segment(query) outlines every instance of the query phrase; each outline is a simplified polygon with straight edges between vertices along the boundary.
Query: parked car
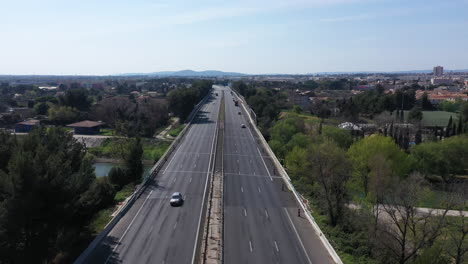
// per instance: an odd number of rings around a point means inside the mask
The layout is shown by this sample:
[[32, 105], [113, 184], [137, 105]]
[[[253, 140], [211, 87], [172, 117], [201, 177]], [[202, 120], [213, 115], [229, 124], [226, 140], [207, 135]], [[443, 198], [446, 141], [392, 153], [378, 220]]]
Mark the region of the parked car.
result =
[[179, 192], [174, 192], [171, 197], [170, 201], [170, 205], [173, 206], [180, 206], [182, 205], [184, 201], [181, 193]]

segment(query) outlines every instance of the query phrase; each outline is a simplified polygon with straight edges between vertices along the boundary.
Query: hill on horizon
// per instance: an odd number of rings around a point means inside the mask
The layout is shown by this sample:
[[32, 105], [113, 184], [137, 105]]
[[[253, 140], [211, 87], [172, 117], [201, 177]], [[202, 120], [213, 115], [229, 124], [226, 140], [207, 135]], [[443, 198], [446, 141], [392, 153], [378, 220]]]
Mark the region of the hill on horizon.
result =
[[164, 71], [148, 73], [129, 73], [121, 74], [119, 75], [128, 76], [135, 76], [139, 75], [154, 76], [162, 76], [167, 77], [171, 76], [178, 77], [211, 77], [234, 76], [247, 76], [247, 74], [232, 72], [226, 72], [214, 70], [199, 71], [187, 70], [181, 70], [179, 71]]

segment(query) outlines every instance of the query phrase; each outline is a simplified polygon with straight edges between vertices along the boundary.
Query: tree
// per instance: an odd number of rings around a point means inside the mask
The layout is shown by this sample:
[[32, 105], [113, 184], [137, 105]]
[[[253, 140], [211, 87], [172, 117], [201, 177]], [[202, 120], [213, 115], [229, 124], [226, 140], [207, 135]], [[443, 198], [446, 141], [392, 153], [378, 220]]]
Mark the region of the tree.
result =
[[339, 223], [343, 216], [346, 191], [346, 183], [349, 177], [349, 168], [350, 168], [345, 151], [341, 149], [332, 142], [330, 141], [326, 141], [313, 147], [310, 152], [310, 176], [316, 183], [317, 188], [315, 188], [317, 195], [322, 202], [320, 203], [323, 209], [327, 212], [331, 225], [335, 226]]
[[271, 129], [271, 140], [277, 140], [283, 144], [287, 144], [296, 133], [304, 132], [303, 131], [304, 127], [304, 123], [303, 119], [291, 117], [293, 118], [288, 118], [278, 121]]
[[168, 94], [169, 110], [173, 112], [177, 116], [183, 119], [187, 118], [190, 113], [194, 108], [195, 105], [207, 95], [213, 84], [213, 82], [205, 80], [199, 80], [192, 83], [192, 87], [188, 88], [180, 88], [173, 90]]
[[51, 121], [57, 123], [55, 124], [65, 125], [79, 120], [79, 114], [77, 110], [73, 108], [66, 106], [53, 106], [48, 110], [49, 120]]
[[430, 111], [434, 109], [433, 108], [432, 104], [429, 100], [428, 98], [428, 94], [425, 92], [424, 92], [420, 100], [420, 107], [424, 110]]
[[419, 172], [426, 176], [435, 175], [440, 176], [447, 181], [451, 179], [452, 175], [457, 174], [463, 175], [468, 163], [468, 136], [463, 134], [462, 135], [451, 137], [439, 142], [425, 142], [411, 148], [411, 154], [412, 158], [415, 162], [415, 169]]
[[453, 123], [452, 116], [450, 116], [448, 123], [445, 130], [445, 138], [447, 138], [451, 136], [452, 126], [452, 121]]
[[420, 108], [416, 107], [413, 107], [415, 108], [412, 108], [408, 115], [408, 119], [409, 121], [418, 122], [422, 120], [423, 116], [423, 114]]
[[458, 118], [457, 134], [458, 135], [462, 134], [463, 132], [463, 123], [462, 118], [460, 115]]
[[298, 105], [294, 105], [293, 109], [292, 110], [294, 113], [301, 114], [303, 111], [302, 107]]
[[288, 150], [292, 150], [295, 147], [307, 148], [312, 142], [311, 137], [301, 133], [298, 133], [294, 135], [293, 136], [286, 145], [286, 149]]
[[329, 126], [324, 126], [322, 130], [322, 135], [329, 140], [333, 141], [336, 144], [341, 148], [346, 150], [350, 147], [353, 142], [353, 138], [350, 131], [349, 130], [341, 129], [337, 127]]
[[78, 202], [81, 208], [86, 208], [86, 211], [88, 211], [91, 217], [95, 211], [96, 213], [99, 209], [107, 207], [113, 203], [115, 194], [116, 193], [115, 189], [110, 181], [108, 177], [101, 177], [94, 181], [87, 192], [83, 194]]
[[37, 115], [47, 115], [49, 108], [50, 108], [48, 104], [44, 102], [41, 102], [34, 105], [34, 110]]
[[462, 121], [464, 130], [462, 131], [467, 132], [468, 130], [468, 102], [464, 102], [466, 103], [463, 103], [460, 109], [460, 114]]
[[288, 171], [288, 172], [295, 181], [304, 177], [308, 174], [310, 166], [310, 163], [308, 157], [308, 151], [304, 148], [300, 148], [302, 147], [295, 146], [286, 156], [285, 160], [285, 164]]
[[382, 254], [382, 259], [389, 258], [391, 259], [390, 263], [398, 263], [402, 264], [407, 263], [417, 258], [417, 253], [424, 249], [433, 245], [436, 239], [440, 234], [445, 222], [445, 217], [448, 209], [443, 210], [437, 216], [431, 211], [425, 215], [417, 212], [416, 207], [420, 194], [422, 182], [422, 178], [416, 175], [412, 175], [407, 180], [398, 180], [387, 190], [382, 204], [383, 216], [386, 220], [381, 222], [378, 228], [378, 232], [379, 242], [376, 246]]
[[416, 145], [421, 143], [422, 141], [422, 133], [421, 128], [418, 128], [415, 135], [415, 143]]
[[240, 94], [244, 96], [246, 96], [246, 92], [248, 88], [246, 84], [244, 82], [240, 81], [237, 81], [232, 84], [232, 89], [236, 91]]
[[115, 185], [117, 190], [119, 190], [125, 185], [131, 182], [133, 179], [128, 176], [132, 176], [128, 174], [127, 174], [125, 170], [121, 168], [117, 167], [113, 167], [110, 171], [109, 170], [108, 177], [111, 183]]
[[[99, 192], [102, 188], [94, 190], [95, 196], [104, 201], [91, 208], [84, 207], [80, 200], [88, 194], [88, 190], [94, 185], [95, 177], [91, 161], [85, 157], [85, 151], [83, 145], [77, 142], [70, 133], [58, 128], [37, 128], [18, 141], [13, 137], [6, 139], [6, 142], [14, 141], [15, 147], [10, 150], [12, 154], [1, 156], [8, 165], [0, 169], [0, 262], [11, 263], [23, 263], [50, 262], [56, 252], [65, 250], [79, 238], [79, 233], [89, 222], [90, 218], [96, 211], [99, 206], [109, 201], [102, 198], [111, 196]], [[71, 238], [65, 243], [61, 242], [65, 236]]]
[[125, 161], [127, 172], [126, 172], [133, 181], [133, 182], [138, 183], [141, 181], [142, 174], [143, 172], [143, 168], [142, 159], [143, 151], [140, 138], [136, 138], [138, 139], [131, 139], [131, 143], [130, 144], [128, 153], [125, 158]]
[[384, 198], [385, 191], [392, 182], [394, 177], [390, 162], [386, 160], [385, 156], [379, 153], [374, 156], [370, 157], [369, 164], [369, 192], [373, 197], [377, 203], [382, 203]]
[[169, 117], [167, 104], [165, 100], [155, 99], [134, 100], [124, 97], [111, 97], [103, 100], [94, 106], [90, 114], [90, 119], [103, 121], [110, 126], [116, 129], [116, 133], [127, 136], [139, 136], [152, 137], [157, 129], [166, 124]]
[[88, 96], [88, 92], [86, 89], [78, 88], [76, 89], [71, 89], [66, 91], [64, 95], [59, 97], [59, 101], [60, 105], [69, 107], [74, 108], [80, 111], [87, 111], [91, 105], [91, 100]]
[[466, 208], [467, 203], [466, 198], [468, 188], [467, 184], [460, 183], [459, 189], [451, 194], [454, 195], [455, 203], [459, 208], [459, 216], [452, 218], [448, 219], [448, 242], [447, 250], [448, 248], [448, 253], [452, 258], [456, 264], [466, 263], [468, 250], [468, 219], [463, 212], [463, 208]]
[[410, 170], [412, 161], [408, 157], [408, 155], [401, 150], [390, 137], [385, 137], [381, 135], [373, 135], [363, 139], [351, 145], [347, 153], [350, 161], [353, 166], [351, 181], [350, 183], [353, 188], [363, 193], [367, 196], [369, 192], [370, 172], [369, 161], [378, 154], [388, 161], [394, 175], [401, 177], [405, 176]]

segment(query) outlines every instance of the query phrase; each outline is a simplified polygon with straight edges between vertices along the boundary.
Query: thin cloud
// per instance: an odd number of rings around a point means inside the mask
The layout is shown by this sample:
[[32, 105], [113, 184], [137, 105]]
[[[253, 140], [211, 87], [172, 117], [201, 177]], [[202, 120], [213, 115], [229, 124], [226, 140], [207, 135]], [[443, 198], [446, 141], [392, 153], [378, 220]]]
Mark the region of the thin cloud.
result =
[[320, 22], [327, 23], [351, 22], [355, 21], [370, 20], [378, 18], [388, 17], [401, 16], [409, 15], [413, 13], [418, 11], [422, 11], [422, 8], [405, 8], [401, 9], [397, 9], [376, 14], [361, 14], [349, 16], [345, 16], [328, 18], [323, 18], [319, 20]]
[[331, 18], [328, 18], [320, 19], [320, 22], [330, 23], [341, 22], [345, 22], [356, 21], [372, 19], [376, 17], [377, 16], [373, 15], [363, 14], [364, 15], [347, 16]]
[[180, 14], [176, 14], [162, 17], [160, 25], [183, 25], [222, 19], [255, 15], [263, 13], [269, 13], [288, 10], [289, 11], [307, 8], [319, 8], [325, 6], [344, 4], [352, 4], [375, 1], [378, 0], [292, 0], [288, 1], [276, 0], [261, 0], [259, 1], [243, 1], [239, 2], [234, 6], [206, 6], [206, 7]]

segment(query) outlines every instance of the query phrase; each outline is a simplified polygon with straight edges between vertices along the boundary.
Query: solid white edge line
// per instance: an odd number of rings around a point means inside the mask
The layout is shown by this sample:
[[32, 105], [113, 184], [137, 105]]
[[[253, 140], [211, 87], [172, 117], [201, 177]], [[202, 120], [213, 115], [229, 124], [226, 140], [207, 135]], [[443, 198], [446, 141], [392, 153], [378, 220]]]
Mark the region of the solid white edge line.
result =
[[250, 252], [253, 252], [253, 249], [251, 241], [249, 239]]
[[[213, 157], [213, 150], [218, 128], [217, 123], [218, 125], [219, 112], [218, 113], [218, 117], [217, 115], [215, 125], [215, 130], [213, 136], [212, 147], [211, 145], [209, 164], [208, 164], [206, 180], [203, 195], [202, 202], [202, 206], [201, 206], [199, 218], [197, 231], [194, 246], [194, 247], [191, 264], [195, 264], [195, 256], [196, 254], [198, 237], [200, 232], [200, 226], [202, 218], [203, 207], [205, 199], [208, 182], [210, 171], [211, 164]], [[218, 106], [218, 111], [219, 111], [219, 107]]]
[[152, 189], [144, 201], [142, 205], [137, 212], [128, 226], [124, 232], [122, 236], [118, 241], [117, 245], [114, 247], [112, 251], [109, 255], [104, 264], [106, 264], [109, 260], [110, 258], [114, 253], [117, 248], [120, 244], [120, 243], [123, 239], [131, 226], [138, 215], [148, 199], [151, 195], [153, 191]]
[[258, 152], [264, 165], [269, 177], [270, 177], [270, 180], [273, 181], [273, 178], [272, 178], [270, 173], [264, 160], [258, 147], [257, 148]]
[[312, 263], [305, 248], [299, 235], [296, 228], [295, 227], [293, 222], [292, 221], [291, 217], [290, 217], [288, 212], [286, 208], [283, 208], [289, 221], [290, 221], [291, 226], [292, 226], [295, 233], [304, 252], [305, 256], [306, 256], [309, 263], [312, 264]]

